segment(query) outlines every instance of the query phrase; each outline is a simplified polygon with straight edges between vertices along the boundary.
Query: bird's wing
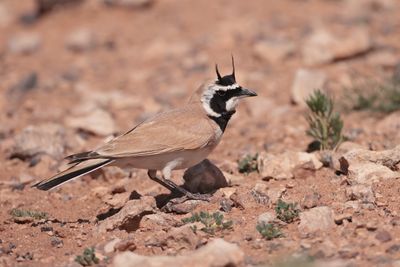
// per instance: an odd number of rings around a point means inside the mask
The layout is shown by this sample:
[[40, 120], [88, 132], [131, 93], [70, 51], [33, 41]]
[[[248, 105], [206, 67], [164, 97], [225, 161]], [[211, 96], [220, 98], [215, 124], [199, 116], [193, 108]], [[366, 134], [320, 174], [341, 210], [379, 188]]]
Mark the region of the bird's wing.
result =
[[189, 106], [184, 108], [169, 111], [158, 115], [138, 125], [134, 128], [126, 133], [112, 140], [96, 151], [101, 157], [133, 157], [148, 156], [178, 151], [195, 149], [203, 147], [215, 140], [215, 129], [203, 112], [195, 106]]

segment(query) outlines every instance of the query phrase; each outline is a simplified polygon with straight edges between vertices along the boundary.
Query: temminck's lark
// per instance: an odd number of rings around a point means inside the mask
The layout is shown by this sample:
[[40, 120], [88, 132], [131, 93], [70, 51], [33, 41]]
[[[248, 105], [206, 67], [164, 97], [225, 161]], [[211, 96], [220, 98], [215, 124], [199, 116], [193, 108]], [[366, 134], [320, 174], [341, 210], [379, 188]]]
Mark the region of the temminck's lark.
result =
[[[134, 168], [147, 169], [150, 178], [172, 191], [181, 193], [191, 199], [204, 199], [202, 195], [192, 193], [177, 185], [170, 180], [172, 170], [179, 169], [185, 169], [195, 165], [205, 159], [218, 144], [232, 115], [235, 113], [235, 109], [240, 99], [258, 95], [254, 92], [242, 87], [236, 83], [234, 61], [232, 56], [233, 73], [229, 75], [221, 76], [216, 65], [217, 79], [203, 83], [186, 104], [182, 107], [158, 114], [137, 125], [132, 129], [110, 141], [94, 151], [85, 152], [72, 155], [68, 157], [70, 167], [50, 178], [33, 185], [40, 190], [48, 190], [73, 179], [108, 165], [116, 166], [124, 168]], [[162, 172], [161, 178], [156, 176], [158, 170]]]

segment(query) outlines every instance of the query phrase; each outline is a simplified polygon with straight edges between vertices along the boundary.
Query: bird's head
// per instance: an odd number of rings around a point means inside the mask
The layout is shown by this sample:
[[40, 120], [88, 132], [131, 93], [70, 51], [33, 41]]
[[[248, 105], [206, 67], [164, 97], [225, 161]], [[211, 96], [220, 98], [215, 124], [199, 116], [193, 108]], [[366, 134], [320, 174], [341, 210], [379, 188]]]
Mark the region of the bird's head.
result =
[[240, 99], [253, 96], [257, 96], [257, 94], [251, 90], [244, 88], [236, 83], [235, 70], [234, 60], [232, 56], [232, 73], [227, 75], [223, 76], [219, 73], [218, 67], [216, 64], [216, 71], [217, 79], [211, 81], [203, 85], [200, 89], [198, 96], [208, 116], [216, 118], [223, 116], [226, 114], [233, 114], [238, 103]]

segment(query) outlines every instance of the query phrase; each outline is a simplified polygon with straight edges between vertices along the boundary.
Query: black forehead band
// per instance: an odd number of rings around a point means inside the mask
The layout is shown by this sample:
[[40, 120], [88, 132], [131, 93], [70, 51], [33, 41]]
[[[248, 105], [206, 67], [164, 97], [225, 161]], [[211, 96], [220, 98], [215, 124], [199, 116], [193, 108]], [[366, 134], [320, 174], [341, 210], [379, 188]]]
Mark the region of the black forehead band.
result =
[[228, 86], [232, 85], [236, 83], [235, 78], [233, 75], [225, 75], [227, 76], [223, 76], [221, 79], [217, 80], [216, 84], [223, 86]]

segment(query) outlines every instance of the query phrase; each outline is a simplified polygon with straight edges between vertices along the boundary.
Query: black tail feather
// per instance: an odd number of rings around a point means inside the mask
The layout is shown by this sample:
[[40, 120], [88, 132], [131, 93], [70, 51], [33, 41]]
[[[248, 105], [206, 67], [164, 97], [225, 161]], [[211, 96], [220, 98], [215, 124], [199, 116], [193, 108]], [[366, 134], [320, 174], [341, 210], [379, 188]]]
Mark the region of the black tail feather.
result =
[[[104, 161], [97, 164], [82, 168], [72, 172], [66, 173], [66, 174], [56, 178], [40, 182], [32, 186], [37, 188], [41, 190], [45, 190], [46, 191], [70, 180], [74, 178], [78, 177], [90, 172], [103, 166], [111, 162], [113, 160], [109, 159]], [[75, 165], [70, 168], [73, 168], [79, 164], [80, 163], [76, 163]]]

